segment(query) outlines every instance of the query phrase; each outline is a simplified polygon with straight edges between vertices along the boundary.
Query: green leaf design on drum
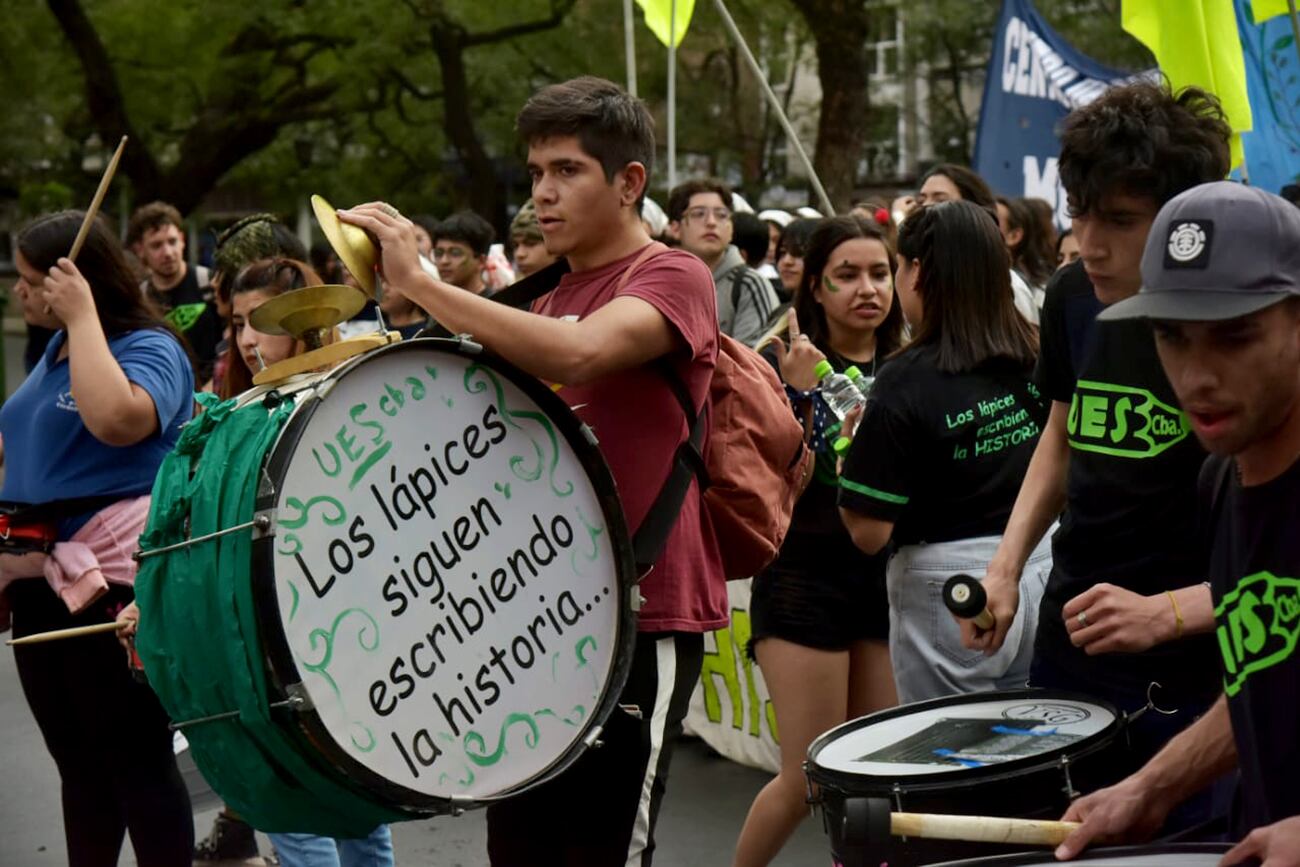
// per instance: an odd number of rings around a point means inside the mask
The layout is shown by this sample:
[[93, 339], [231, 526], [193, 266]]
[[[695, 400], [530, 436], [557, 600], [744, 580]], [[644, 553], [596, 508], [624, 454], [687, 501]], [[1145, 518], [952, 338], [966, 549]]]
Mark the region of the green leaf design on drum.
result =
[[548, 708], [540, 709], [534, 712], [534, 718], [549, 717], [559, 720], [569, 727], [577, 727], [582, 723], [586, 715], [586, 708], [582, 705], [575, 705], [570, 712], [570, 716], [566, 717], [562, 717], [553, 710]]
[[486, 753], [486, 742], [482, 735], [472, 730], [466, 733], [464, 740], [465, 755], [472, 762], [481, 767], [487, 767], [495, 764], [508, 754], [507, 745], [507, 736], [510, 729], [518, 725], [525, 725], [524, 745], [531, 749], [536, 747], [540, 739], [540, 731], [533, 717], [526, 713], [515, 712], [508, 715], [502, 724], [496, 749], [490, 753]]
[[[464, 386], [469, 394], [481, 394], [491, 387], [495, 393], [497, 405], [507, 424], [529, 437], [534, 449], [535, 467], [524, 467], [525, 459], [522, 455], [513, 457], [508, 461], [512, 472], [523, 481], [537, 481], [546, 470], [551, 489], [557, 496], [566, 497], [574, 493], [575, 487], [571, 480], [560, 486], [555, 477], [560, 457], [559, 438], [553, 423], [544, 415], [535, 411], [510, 408], [506, 400], [502, 384], [493, 371], [479, 365], [472, 365], [465, 371]], [[517, 419], [525, 419], [535, 422], [545, 434], [544, 442], [539, 442], [533, 433], [518, 423]], [[489, 381], [474, 380], [475, 374], [481, 374]]]
[[580, 566], [578, 560], [579, 554], [588, 563], [593, 563], [598, 559], [600, 548], [599, 538], [605, 534], [605, 527], [595, 525], [587, 519], [582, 509], [579, 505], [575, 510], [579, 522], [587, 532], [591, 545], [590, 553], [581, 551], [576, 548], [571, 552], [571, 565], [575, 573], [583, 577], [587, 577], [587, 573]]
[[368, 753], [374, 750], [377, 744], [377, 741], [372, 730], [368, 727], [356, 720], [353, 720], [352, 724], [354, 728], [360, 729], [366, 737], [365, 743], [359, 742], [355, 733], [350, 735], [350, 739], [354, 747], [359, 751], [364, 753]]
[[279, 522], [280, 526], [289, 529], [300, 529], [306, 525], [310, 517], [312, 508], [319, 504], [334, 507], [334, 518], [327, 513], [322, 514], [321, 520], [328, 526], [338, 526], [345, 522], [347, 517], [346, 509], [338, 499], [327, 495], [318, 495], [310, 498], [305, 504], [299, 498], [291, 496], [286, 498], [286, 508], [297, 510], [297, 514], [294, 518], [280, 517]]
[[[317, 663], [309, 663], [300, 657], [299, 661], [303, 668], [320, 676], [327, 682], [337, 698], [342, 698], [338, 685], [327, 670], [332, 661], [335, 638], [343, 621], [354, 614], [364, 618], [366, 625], [362, 625], [357, 632], [358, 646], [370, 653], [379, 647], [379, 630], [377, 622], [372, 615], [362, 609], [353, 607], [346, 609], [336, 616], [329, 629], [314, 628], [308, 635], [312, 651], [316, 651], [319, 645], [323, 644], [323, 654]], [[366, 638], [367, 633], [366, 624], [370, 627], [370, 633], [373, 637], [369, 644]]]

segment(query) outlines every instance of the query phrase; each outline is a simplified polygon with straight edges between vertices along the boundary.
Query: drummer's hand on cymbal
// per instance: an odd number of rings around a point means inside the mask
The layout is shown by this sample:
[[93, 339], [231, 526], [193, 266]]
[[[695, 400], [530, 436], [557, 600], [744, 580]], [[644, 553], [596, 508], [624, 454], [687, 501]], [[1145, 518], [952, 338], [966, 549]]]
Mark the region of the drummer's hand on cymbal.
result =
[[1174, 636], [1167, 635], [1166, 614], [1172, 610], [1166, 595], [1145, 596], [1108, 583], [1099, 583], [1068, 601], [1062, 609], [1062, 614], [1071, 642], [1089, 655], [1120, 652], [1127, 653], [1142, 652]]
[[381, 259], [380, 270], [384, 280], [399, 287], [406, 287], [424, 275], [419, 262], [419, 246], [413, 223], [388, 204], [381, 202], [370, 202], [337, 212], [341, 221], [363, 228], [374, 238], [380, 249]]
[[1002, 572], [991, 562], [982, 582], [987, 598], [987, 608], [995, 620], [994, 627], [986, 631], [977, 627], [972, 619], [954, 617], [960, 628], [963, 646], [972, 650], [980, 650], [987, 654], [993, 654], [1001, 648], [1014, 621], [1019, 607], [1019, 575], [1010, 575]]
[[1062, 821], [1082, 823], [1054, 850], [1057, 860], [1071, 860], [1091, 844], [1105, 842], [1140, 842], [1151, 839], [1163, 824], [1172, 805], [1166, 803], [1168, 799], [1156, 796], [1137, 774], [1113, 786], [1099, 790], [1075, 801], [1063, 816]]
[[1300, 816], [1294, 816], [1269, 825], [1254, 829], [1239, 843], [1225, 854], [1218, 867], [1230, 867], [1244, 862], [1249, 858], [1257, 858], [1261, 863], [1261, 867], [1300, 867]]
[[120, 611], [114, 621], [120, 625], [116, 635], [119, 642], [129, 655], [131, 651], [131, 643], [135, 638], [138, 627], [140, 612], [137, 603], [133, 601]]

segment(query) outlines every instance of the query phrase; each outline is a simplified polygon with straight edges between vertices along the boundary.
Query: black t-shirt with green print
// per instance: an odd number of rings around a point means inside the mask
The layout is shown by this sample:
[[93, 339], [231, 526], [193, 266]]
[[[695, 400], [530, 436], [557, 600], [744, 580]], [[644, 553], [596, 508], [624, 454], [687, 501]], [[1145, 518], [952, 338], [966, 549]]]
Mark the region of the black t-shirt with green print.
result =
[[1222, 661], [1222, 685], [1228, 701], [1241, 774], [1235, 828], [1241, 836], [1254, 828], [1300, 814], [1300, 751], [1295, 746], [1300, 727], [1300, 535], [1300, 461], [1266, 484], [1243, 488], [1220, 457], [1207, 462], [1201, 502], [1214, 501], [1215, 526], [1210, 566], [1218, 644]]
[[940, 371], [934, 347], [916, 345], [895, 358], [876, 380], [870, 400], [845, 461], [840, 480], [839, 505], [875, 518], [894, 522], [893, 542], [903, 545], [1001, 535], [1046, 417], [1046, 406], [1032, 382], [1029, 370], [1006, 359], [991, 359], [976, 370], [954, 374]]
[[1053, 569], [1042, 603], [1035, 654], [1074, 674], [1140, 692], [1153, 680], [1185, 697], [1212, 695], [1213, 648], [1209, 637], [1172, 642], [1141, 654], [1106, 654], [1089, 656], [1071, 644], [1060, 612], [1064, 604], [1096, 583], [1108, 582], [1147, 596], [1205, 581], [1208, 551], [1205, 538], [1196, 529], [1196, 481], [1205, 453], [1193, 436], [1160, 364], [1149, 325], [1140, 321], [1097, 322], [1095, 316], [1102, 308], [1080, 263], [1061, 270], [1048, 287], [1040, 324], [1041, 353], [1036, 376], [1045, 398], [1070, 406], [1067, 427], [1070, 450], [1066, 508], [1053, 544]]
[[200, 381], [205, 381], [210, 377], [224, 329], [224, 325], [215, 307], [210, 286], [200, 284], [196, 268], [191, 265], [182, 281], [168, 291], [159, 291], [147, 280], [142, 284], [147, 296], [157, 304], [167, 319], [184, 337], [192, 349], [199, 364]]

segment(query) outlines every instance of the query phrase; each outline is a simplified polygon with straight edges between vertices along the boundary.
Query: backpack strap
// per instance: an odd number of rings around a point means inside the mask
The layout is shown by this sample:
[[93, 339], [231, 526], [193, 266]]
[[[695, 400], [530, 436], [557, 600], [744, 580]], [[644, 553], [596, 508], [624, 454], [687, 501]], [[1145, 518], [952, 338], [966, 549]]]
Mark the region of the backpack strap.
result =
[[684, 382], [673, 367], [664, 358], [660, 358], [651, 366], [663, 377], [682, 409], [689, 427], [689, 436], [677, 447], [669, 474], [633, 537], [633, 553], [639, 575], [646, 575], [657, 561], [678, 518], [692, 479], [698, 479], [701, 493], [707, 488], [710, 481], [702, 451], [708, 411], [696, 413]]

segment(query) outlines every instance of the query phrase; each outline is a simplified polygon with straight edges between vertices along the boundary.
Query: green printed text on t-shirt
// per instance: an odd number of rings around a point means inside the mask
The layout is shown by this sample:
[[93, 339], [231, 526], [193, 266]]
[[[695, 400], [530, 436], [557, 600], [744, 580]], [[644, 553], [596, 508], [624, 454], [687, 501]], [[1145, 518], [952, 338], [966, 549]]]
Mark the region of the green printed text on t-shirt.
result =
[[1227, 593], [1215, 609], [1216, 631], [1225, 669], [1224, 690], [1229, 697], [1236, 695], [1250, 675], [1284, 661], [1293, 653], [1300, 635], [1300, 580], [1275, 576], [1269, 571], [1261, 571], [1241, 579], [1236, 588]]
[[1161, 401], [1146, 389], [1079, 379], [1076, 385], [1067, 421], [1067, 432], [1070, 445], [1075, 449], [1124, 458], [1149, 458], [1158, 455], [1186, 438], [1190, 431], [1185, 415], [1180, 410]]

